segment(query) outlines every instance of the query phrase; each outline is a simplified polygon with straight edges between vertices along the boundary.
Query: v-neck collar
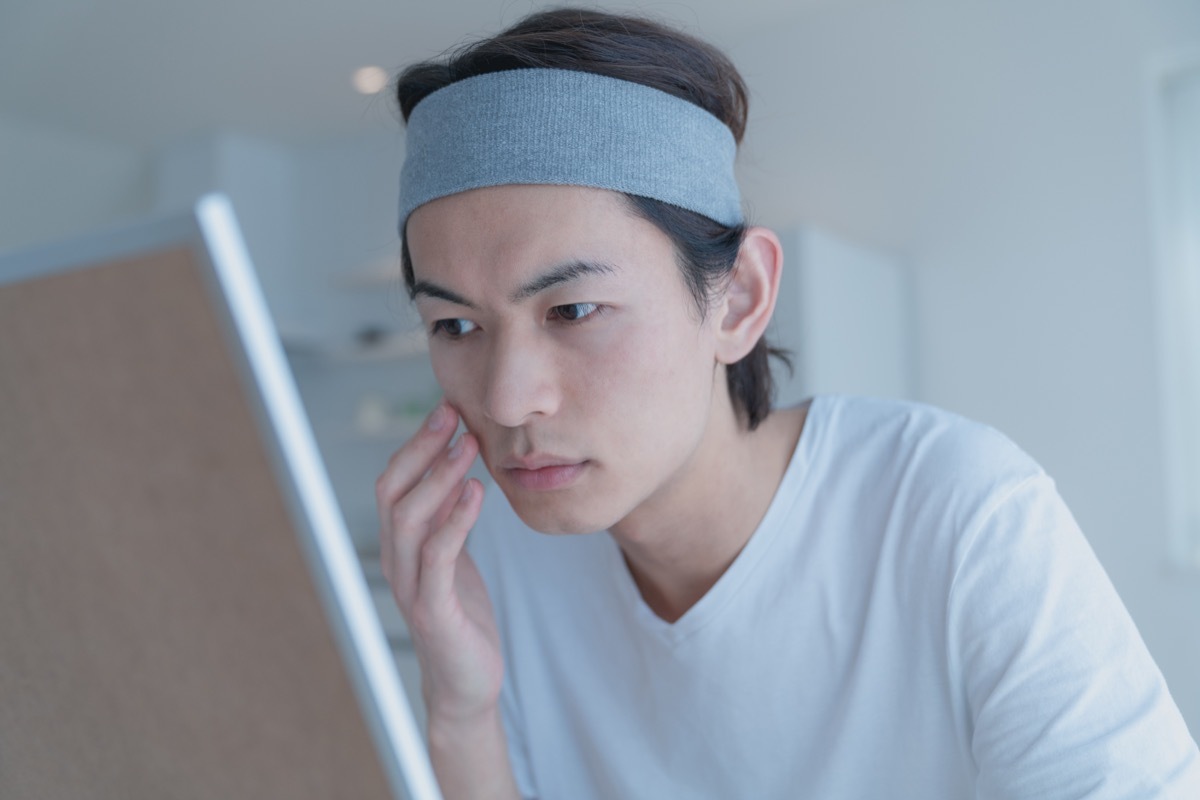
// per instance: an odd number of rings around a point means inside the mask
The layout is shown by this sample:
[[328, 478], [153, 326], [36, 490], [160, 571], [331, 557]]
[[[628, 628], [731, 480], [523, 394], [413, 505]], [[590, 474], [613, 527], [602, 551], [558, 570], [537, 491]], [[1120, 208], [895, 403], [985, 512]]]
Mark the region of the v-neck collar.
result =
[[731, 564], [708, 591], [675, 622], [668, 622], [657, 615], [644, 600], [627, 566], [620, 547], [610, 534], [604, 536], [609, 571], [616, 583], [619, 595], [638, 623], [646, 630], [671, 645], [676, 645], [714, 619], [725, 605], [733, 598], [784, 528], [783, 521], [789, 516], [797, 499], [798, 489], [806, 473], [824, 411], [824, 399], [815, 396], [810, 401], [801, 433], [778, 487], [762, 519], [750, 538]]

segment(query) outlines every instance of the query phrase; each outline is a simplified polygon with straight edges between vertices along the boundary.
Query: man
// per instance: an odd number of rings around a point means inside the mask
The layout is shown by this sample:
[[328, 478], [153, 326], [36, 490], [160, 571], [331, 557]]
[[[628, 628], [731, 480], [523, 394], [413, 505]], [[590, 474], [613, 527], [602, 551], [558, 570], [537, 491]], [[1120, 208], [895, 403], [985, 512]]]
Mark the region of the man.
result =
[[[921, 405], [821, 396], [795, 409], [771, 410], [767, 329], [784, 263], [776, 235], [743, 219], [732, 163], [746, 120], [746, 89], [726, 57], [702, 42], [646, 20], [568, 9], [538, 14], [441, 62], [418, 64], [400, 76], [396, 93], [409, 130], [399, 212], [406, 282], [430, 334], [430, 359], [446, 397], [422, 430], [396, 454], [377, 483], [384, 567], [421, 659], [432, 761], [446, 797], [630, 798], [697, 797], [1200, 797], [1200, 755], [1127, 614], [1046, 474], [995, 431]], [[464, 477], [477, 455], [497, 482], [485, 506], [482, 486]], [[459, 418], [468, 432], [449, 443]]]

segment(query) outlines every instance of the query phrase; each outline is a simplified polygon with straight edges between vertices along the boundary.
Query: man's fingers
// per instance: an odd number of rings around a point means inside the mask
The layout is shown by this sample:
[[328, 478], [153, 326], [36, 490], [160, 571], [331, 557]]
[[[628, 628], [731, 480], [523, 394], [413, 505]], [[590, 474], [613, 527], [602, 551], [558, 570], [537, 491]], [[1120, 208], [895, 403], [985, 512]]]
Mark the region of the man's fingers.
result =
[[458, 502], [461, 496], [461, 484], [446, 494], [442, 502], [435, 512], [430, 522], [430, 531], [438, 531], [445, 524]]
[[477, 520], [481, 506], [483, 491], [482, 485], [474, 479], [468, 479], [444, 524], [428, 538], [421, 549], [418, 581], [417, 612], [413, 624], [430, 625], [439, 613], [443, 613], [452, 606], [457, 562], [471, 528]]
[[385, 529], [390, 540], [392, 578], [402, 610], [415, 593], [418, 580], [420, 553], [426, 541], [438, 528], [439, 510], [447, 503], [453, 504], [468, 470], [478, 451], [477, 441], [469, 434], [463, 434], [451, 448], [438, 457], [429, 473], [411, 491], [392, 506]]
[[430, 468], [439, 453], [443, 451], [457, 427], [458, 415], [443, 399], [425, 421], [420, 430], [392, 455], [387, 466], [376, 482], [376, 497], [381, 526], [387, 531], [392, 506], [414, 488]]

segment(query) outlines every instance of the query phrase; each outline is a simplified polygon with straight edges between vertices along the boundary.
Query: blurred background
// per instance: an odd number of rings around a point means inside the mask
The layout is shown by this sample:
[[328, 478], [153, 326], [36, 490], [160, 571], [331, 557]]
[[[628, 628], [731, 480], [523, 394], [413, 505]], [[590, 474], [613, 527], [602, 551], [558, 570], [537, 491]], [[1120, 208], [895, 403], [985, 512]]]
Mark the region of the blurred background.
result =
[[[1056, 481], [1136, 621], [1194, 734], [1200, 733], [1200, 80], [1200, 2], [1193, 0], [688, 0], [600, 6], [650, 14], [711, 40], [730, 54], [751, 87], [751, 121], [738, 169], [751, 218], [781, 231], [789, 264], [775, 335], [798, 352], [800, 369], [782, 388], [785, 403], [818, 391], [871, 392], [927, 401], [998, 427], [1040, 461]], [[399, 275], [394, 195], [404, 146], [401, 126], [382, 82], [404, 65], [513, 22], [541, 4], [515, 0], [281, 2], [277, 0], [6, 0], [0, 6], [0, 251], [25, 248], [124, 221], [186, 208], [203, 191], [222, 190], [231, 196], [407, 684], [417, 701], [415, 663], [378, 569], [374, 479], [439, 395]]]

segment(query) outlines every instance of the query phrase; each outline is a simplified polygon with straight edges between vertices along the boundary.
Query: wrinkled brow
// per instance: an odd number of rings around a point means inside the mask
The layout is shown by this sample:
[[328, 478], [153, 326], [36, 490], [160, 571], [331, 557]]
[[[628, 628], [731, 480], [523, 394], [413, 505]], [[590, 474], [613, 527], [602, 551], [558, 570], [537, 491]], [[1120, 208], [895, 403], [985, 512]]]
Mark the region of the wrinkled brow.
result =
[[[609, 275], [618, 273], [617, 268], [607, 262], [577, 260], [555, 266], [516, 289], [509, 297], [510, 302], [516, 304], [528, 299], [554, 286], [590, 275]], [[453, 291], [430, 281], [416, 280], [410, 294], [413, 299], [423, 296], [439, 299], [476, 310], [475, 304]]]
[[589, 275], [615, 274], [617, 270], [614, 266], [605, 262], [587, 261], [578, 260], [554, 267], [520, 287], [510, 297], [510, 302], [518, 303], [556, 285], [574, 280]]

